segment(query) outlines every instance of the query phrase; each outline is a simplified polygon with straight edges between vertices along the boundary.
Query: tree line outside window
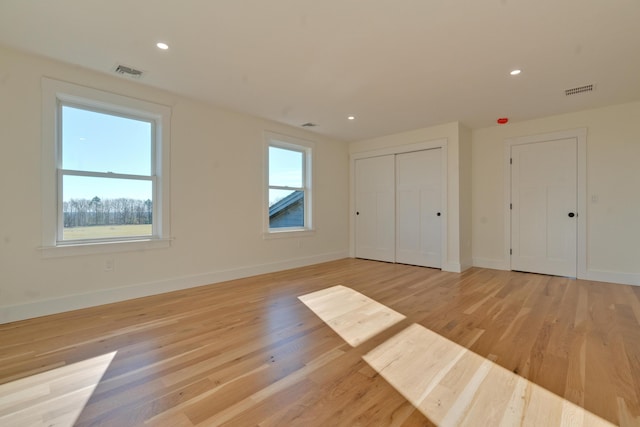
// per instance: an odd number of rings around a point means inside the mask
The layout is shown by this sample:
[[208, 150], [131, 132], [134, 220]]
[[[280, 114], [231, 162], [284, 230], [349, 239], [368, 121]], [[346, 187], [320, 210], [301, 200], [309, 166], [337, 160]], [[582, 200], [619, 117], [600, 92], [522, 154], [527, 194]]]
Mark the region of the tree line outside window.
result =
[[101, 199], [97, 196], [92, 199], [72, 199], [63, 202], [64, 228], [106, 225], [129, 225], [152, 224], [152, 219], [153, 205], [151, 199], [143, 200], [139, 200], [126, 198], [106, 199]]

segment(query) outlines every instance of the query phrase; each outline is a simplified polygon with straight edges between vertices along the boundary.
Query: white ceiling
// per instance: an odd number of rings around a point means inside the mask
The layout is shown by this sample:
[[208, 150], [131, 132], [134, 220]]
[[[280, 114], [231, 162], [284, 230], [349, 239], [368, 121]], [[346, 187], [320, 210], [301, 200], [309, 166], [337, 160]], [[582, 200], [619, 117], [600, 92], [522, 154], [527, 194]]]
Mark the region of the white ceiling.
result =
[[[110, 74], [118, 62], [147, 72], [140, 82], [221, 106], [296, 126], [306, 122], [318, 123], [312, 131], [344, 140], [357, 140], [459, 120], [471, 128], [494, 126], [498, 117], [508, 116], [511, 122], [601, 106], [640, 100], [640, 0], [156, 0], [0, 0], [0, 43]], [[595, 92], [565, 98], [564, 89], [595, 83]], [[157, 40], [170, 44], [166, 52], [155, 47]], [[510, 77], [509, 70], [522, 68], [521, 76]], [[345, 118], [352, 114], [358, 118], [352, 122]]]

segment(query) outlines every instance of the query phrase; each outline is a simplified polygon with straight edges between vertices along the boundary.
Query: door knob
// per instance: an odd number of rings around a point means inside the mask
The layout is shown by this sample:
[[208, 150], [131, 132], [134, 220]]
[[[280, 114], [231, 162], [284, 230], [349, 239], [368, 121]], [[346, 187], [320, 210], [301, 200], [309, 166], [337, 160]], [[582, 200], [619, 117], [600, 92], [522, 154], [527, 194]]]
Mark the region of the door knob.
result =
[[576, 214], [572, 212], [570, 212], [569, 214], [568, 212], [568, 217], [573, 218], [575, 215], [576, 217]]
[[441, 216], [441, 212], [437, 212], [437, 216]]
[[358, 212], [357, 210], [356, 215], [359, 215], [359, 211]]

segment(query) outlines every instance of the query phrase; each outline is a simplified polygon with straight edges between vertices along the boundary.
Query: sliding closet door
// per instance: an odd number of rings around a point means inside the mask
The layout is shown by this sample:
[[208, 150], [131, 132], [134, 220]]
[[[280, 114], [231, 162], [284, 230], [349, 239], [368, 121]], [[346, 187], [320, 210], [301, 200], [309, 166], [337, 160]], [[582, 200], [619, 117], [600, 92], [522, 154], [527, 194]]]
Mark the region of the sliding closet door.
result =
[[441, 163], [442, 149], [432, 149], [396, 155], [396, 262], [437, 268], [441, 268], [441, 223], [442, 219], [441, 208], [442, 189]]
[[394, 155], [383, 156], [356, 160], [355, 165], [356, 196], [355, 201], [356, 205], [355, 220], [356, 231], [355, 238], [355, 257], [391, 262], [395, 262], [395, 186]]

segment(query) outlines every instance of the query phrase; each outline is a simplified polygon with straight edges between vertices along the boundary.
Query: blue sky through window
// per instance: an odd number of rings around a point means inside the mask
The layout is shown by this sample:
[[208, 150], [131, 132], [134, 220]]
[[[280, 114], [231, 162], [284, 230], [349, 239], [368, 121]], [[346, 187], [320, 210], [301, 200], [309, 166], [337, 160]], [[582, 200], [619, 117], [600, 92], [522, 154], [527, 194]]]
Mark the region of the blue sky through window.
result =
[[[303, 187], [303, 171], [304, 153], [302, 152], [271, 146], [269, 148], [269, 186], [299, 187]], [[284, 190], [269, 190], [269, 206], [286, 196], [292, 192]]]
[[[62, 168], [66, 169], [93, 172], [113, 173], [150, 176], [152, 167], [152, 122], [111, 115], [62, 105]], [[74, 177], [66, 176], [64, 182], [63, 197], [65, 201], [84, 198], [91, 199], [96, 196], [102, 199], [128, 198], [146, 200], [151, 198], [150, 183], [142, 181], [86, 177]]]

